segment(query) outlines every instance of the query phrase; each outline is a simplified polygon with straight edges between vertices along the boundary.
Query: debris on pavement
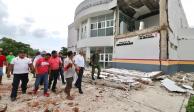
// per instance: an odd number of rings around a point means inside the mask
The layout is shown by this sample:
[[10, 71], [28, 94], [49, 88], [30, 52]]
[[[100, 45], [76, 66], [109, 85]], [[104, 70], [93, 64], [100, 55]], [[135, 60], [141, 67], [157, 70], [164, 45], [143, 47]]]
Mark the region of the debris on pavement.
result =
[[7, 108], [7, 105], [5, 104], [0, 103], [0, 112], [6, 112]]
[[187, 90], [183, 89], [175, 84], [177, 83], [167, 78], [163, 80], [162, 79], [161, 84], [170, 91], [172, 92], [176, 92], [185, 93], [186, 91]]
[[193, 90], [194, 89], [190, 86], [188, 85], [184, 85], [183, 83], [182, 87], [189, 90]]

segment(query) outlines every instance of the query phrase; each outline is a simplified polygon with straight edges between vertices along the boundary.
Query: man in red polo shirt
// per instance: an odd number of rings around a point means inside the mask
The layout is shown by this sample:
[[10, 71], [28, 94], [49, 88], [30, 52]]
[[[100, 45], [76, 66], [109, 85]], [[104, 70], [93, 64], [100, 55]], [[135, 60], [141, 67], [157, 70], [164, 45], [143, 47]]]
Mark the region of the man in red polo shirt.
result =
[[58, 56], [57, 51], [52, 51], [51, 55], [52, 53], [52, 55], [50, 59], [49, 58], [50, 69], [49, 84], [49, 90], [51, 87], [52, 92], [54, 92], [55, 94], [56, 90], [57, 81], [59, 74], [59, 70], [62, 65], [62, 61], [61, 60]]
[[2, 77], [4, 73], [3, 72], [3, 65], [7, 64], [6, 63], [6, 58], [3, 54], [3, 52], [2, 54], [3, 50], [4, 49], [0, 48], [0, 86], [2, 83]]
[[35, 83], [34, 94], [36, 94], [39, 87], [40, 82], [43, 80], [44, 84], [44, 96], [48, 97], [49, 96], [48, 89], [48, 77], [49, 69], [50, 63], [49, 65], [49, 60], [51, 56], [51, 54], [47, 53], [45, 56], [37, 60], [36, 64], [35, 65], [37, 77]]

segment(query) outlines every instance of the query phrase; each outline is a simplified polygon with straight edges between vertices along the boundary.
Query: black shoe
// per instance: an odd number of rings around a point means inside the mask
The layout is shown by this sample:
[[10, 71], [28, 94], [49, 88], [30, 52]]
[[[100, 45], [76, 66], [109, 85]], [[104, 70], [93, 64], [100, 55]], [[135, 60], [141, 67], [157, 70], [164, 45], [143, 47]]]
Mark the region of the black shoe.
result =
[[61, 83], [64, 85], [67, 83], [63, 82]]
[[75, 87], [78, 88], [77, 84], [74, 84]]
[[26, 91], [22, 91], [22, 94], [26, 94]]
[[95, 80], [94, 76], [93, 78], [92, 76], [92, 80]]
[[56, 89], [52, 89], [52, 92], [56, 93]]
[[83, 94], [83, 93], [82, 89], [79, 89], [79, 93], [82, 94]]
[[97, 79], [102, 79], [102, 78], [98, 76]]
[[16, 97], [11, 97], [11, 101], [14, 102], [12, 101], [16, 101]]

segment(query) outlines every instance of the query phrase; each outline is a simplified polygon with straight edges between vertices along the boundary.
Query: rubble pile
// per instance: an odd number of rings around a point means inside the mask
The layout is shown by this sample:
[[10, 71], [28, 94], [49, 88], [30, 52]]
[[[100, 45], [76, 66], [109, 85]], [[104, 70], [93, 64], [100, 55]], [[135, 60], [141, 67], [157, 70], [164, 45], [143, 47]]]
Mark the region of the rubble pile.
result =
[[[133, 70], [119, 69], [115, 68], [111, 68], [109, 69], [105, 69], [101, 72], [101, 76], [104, 80], [113, 82], [117, 84], [117, 85], [121, 83], [126, 85], [130, 87], [128, 88], [133, 88], [136, 90], [138, 90], [144, 87], [144, 85], [153, 85], [153, 82], [157, 81], [161, 81], [161, 85], [171, 92], [175, 92], [186, 93], [194, 94], [193, 87], [192, 87], [194, 80], [194, 74], [192, 73], [182, 73], [182, 72], [171, 75], [164, 75], [161, 71], [149, 72], [142, 72]], [[102, 84], [110, 86], [110, 84], [106, 84], [104, 83]], [[90, 74], [88, 72], [86, 76]], [[123, 88], [121, 87], [116, 87], [119, 88]], [[113, 83], [113, 87], [115, 87]], [[96, 73], [95, 76], [97, 76]], [[101, 83], [100, 85], [102, 85]]]
[[161, 83], [168, 91], [172, 92], [187, 93], [194, 95], [192, 94], [194, 94], [193, 87], [192, 88], [194, 81], [194, 74], [192, 73], [185, 73], [179, 72], [181, 73], [177, 73], [171, 76], [166, 76], [166, 78], [163, 78], [165, 79], [161, 81]]
[[[111, 69], [105, 69], [101, 72], [101, 76], [104, 80], [116, 83], [116, 84], [120, 84], [121, 83], [133, 88], [138, 89], [136, 88], [141, 88], [143, 83], [144, 86], [145, 85], [151, 85], [153, 81], [151, 80], [154, 79], [157, 77], [162, 75], [163, 73], [161, 71], [151, 72], [142, 72], [133, 70], [119, 69], [113, 68], [109, 68]], [[86, 76], [86, 78], [88, 74], [88, 77], [90, 73], [85, 73], [87, 74]], [[97, 76], [96, 73], [95, 76]]]

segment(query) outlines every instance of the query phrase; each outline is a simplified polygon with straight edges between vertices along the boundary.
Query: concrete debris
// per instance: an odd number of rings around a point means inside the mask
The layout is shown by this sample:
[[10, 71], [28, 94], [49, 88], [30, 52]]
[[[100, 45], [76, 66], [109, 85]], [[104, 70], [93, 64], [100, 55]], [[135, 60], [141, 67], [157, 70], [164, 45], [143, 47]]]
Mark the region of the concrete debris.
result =
[[192, 90], [186, 90], [188, 94], [189, 93], [192, 95], [194, 95], [194, 91]]
[[[137, 87], [141, 86], [140, 85], [140, 84], [139, 83], [148, 85], [152, 84], [152, 79], [154, 79], [164, 74], [161, 71], [149, 72], [148, 73], [144, 72], [137, 71], [133, 70], [119, 69], [115, 68], [111, 68], [109, 69], [104, 69], [102, 73], [101, 71], [101, 77], [107, 81], [110, 81], [116, 83], [114, 82], [118, 83], [122, 83], [128, 86]], [[95, 76], [97, 76], [96, 73]], [[136, 82], [140, 82], [138, 83]]]
[[129, 76], [137, 77], [140, 78], [138, 77], [145, 78], [153, 78], [159, 76], [163, 74], [162, 71], [148, 72], [149, 73], [132, 70], [120, 69], [115, 68], [111, 68], [109, 69], [102, 70], [105, 72], [118, 75]]
[[193, 88], [191, 86], [187, 85], [182, 85], [182, 87], [189, 90], [193, 90]]
[[39, 102], [35, 100], [33, 101], [28, 103], [28, 106], [33, 107], [37, 107], [39, 104]]
[[7, 105], [5, 104], [0, 103], [0, 112], [6, 112], [7, 108]]
[[187, 90], [183, 89], [175, 84], [177, 83], [167, 78], [163, 80], [162, 79], [161, 84], [170, 91], [172, 92], [176, 92], [185, 93], [186, 91]]
[[[51, 97], [44, 97], [42, 91], [44, 90], [40, 90], [36, 95], [32, 94], [33, 89], [35, 80], [30, 78], [28, 86], [27, 94], [23, 95], [24, 94], [19, 93], [16, 102], [11, 102], [9, 97], [11, 88], [7, 90], [12, 81], [5, 78], [4, 80], [6, 83], [0, 87], [0, 96], [2, 96], [1, 102], [7, 105], [7, 112], [132, 112], [136, 111], [147, 112], [154, 112], [158, 111], [165, 112], [178, 112], [180, 108], [179, 108], [186, 96], [188, 98], [190, 94], [194, 94], [194, 90], [184, 89], [188, 95], [184, 95], [180, 94], [176, 95], [176, 93], [169, 93], [162, 88], [160, 82], [153, 79], [159, 79], [155, 72], [152, 72], [151, 75], [147, 73], [146, 77], [144, 72], [132, 71], [137, 75], [128, 75], [118, 74], [114, 73], [102, 72], [104, 79], [100, 80], [96, 79], [95, 81], [91, 80], [91, 71], [86, 71], [84, 75], [83, 82], [83, 88], [84, 94], [82, 95], [79, 94], [77, 88], [72, 88], [71, 95], [76, 98], [72, 101], [66, 100], [66, 94], [63, 92], [53, 93], [49, 91]], [[182, 85], [186, 85], [191, 86], [192, 75], [188, 74], [181, 74], [177, 76], [171, 75], [173, 76], [158, 76], [163, 78], [168, 77], [169, 80], [171, 80], [171, 84], [176, 85], [179, 87], [182, 87]], [[57, 91], [62, 91], [66, 87], [60, 81], [57, 87]], [[181, 79], [179, 80], [185, 79], [184, 83], [177, 82], [172, 79]], [[157, 77], [152, 78], [156, 75]], [[87, 73], [89, 77], [86, 76]], [[1, 107], [5, 107], [5, 105]]]

